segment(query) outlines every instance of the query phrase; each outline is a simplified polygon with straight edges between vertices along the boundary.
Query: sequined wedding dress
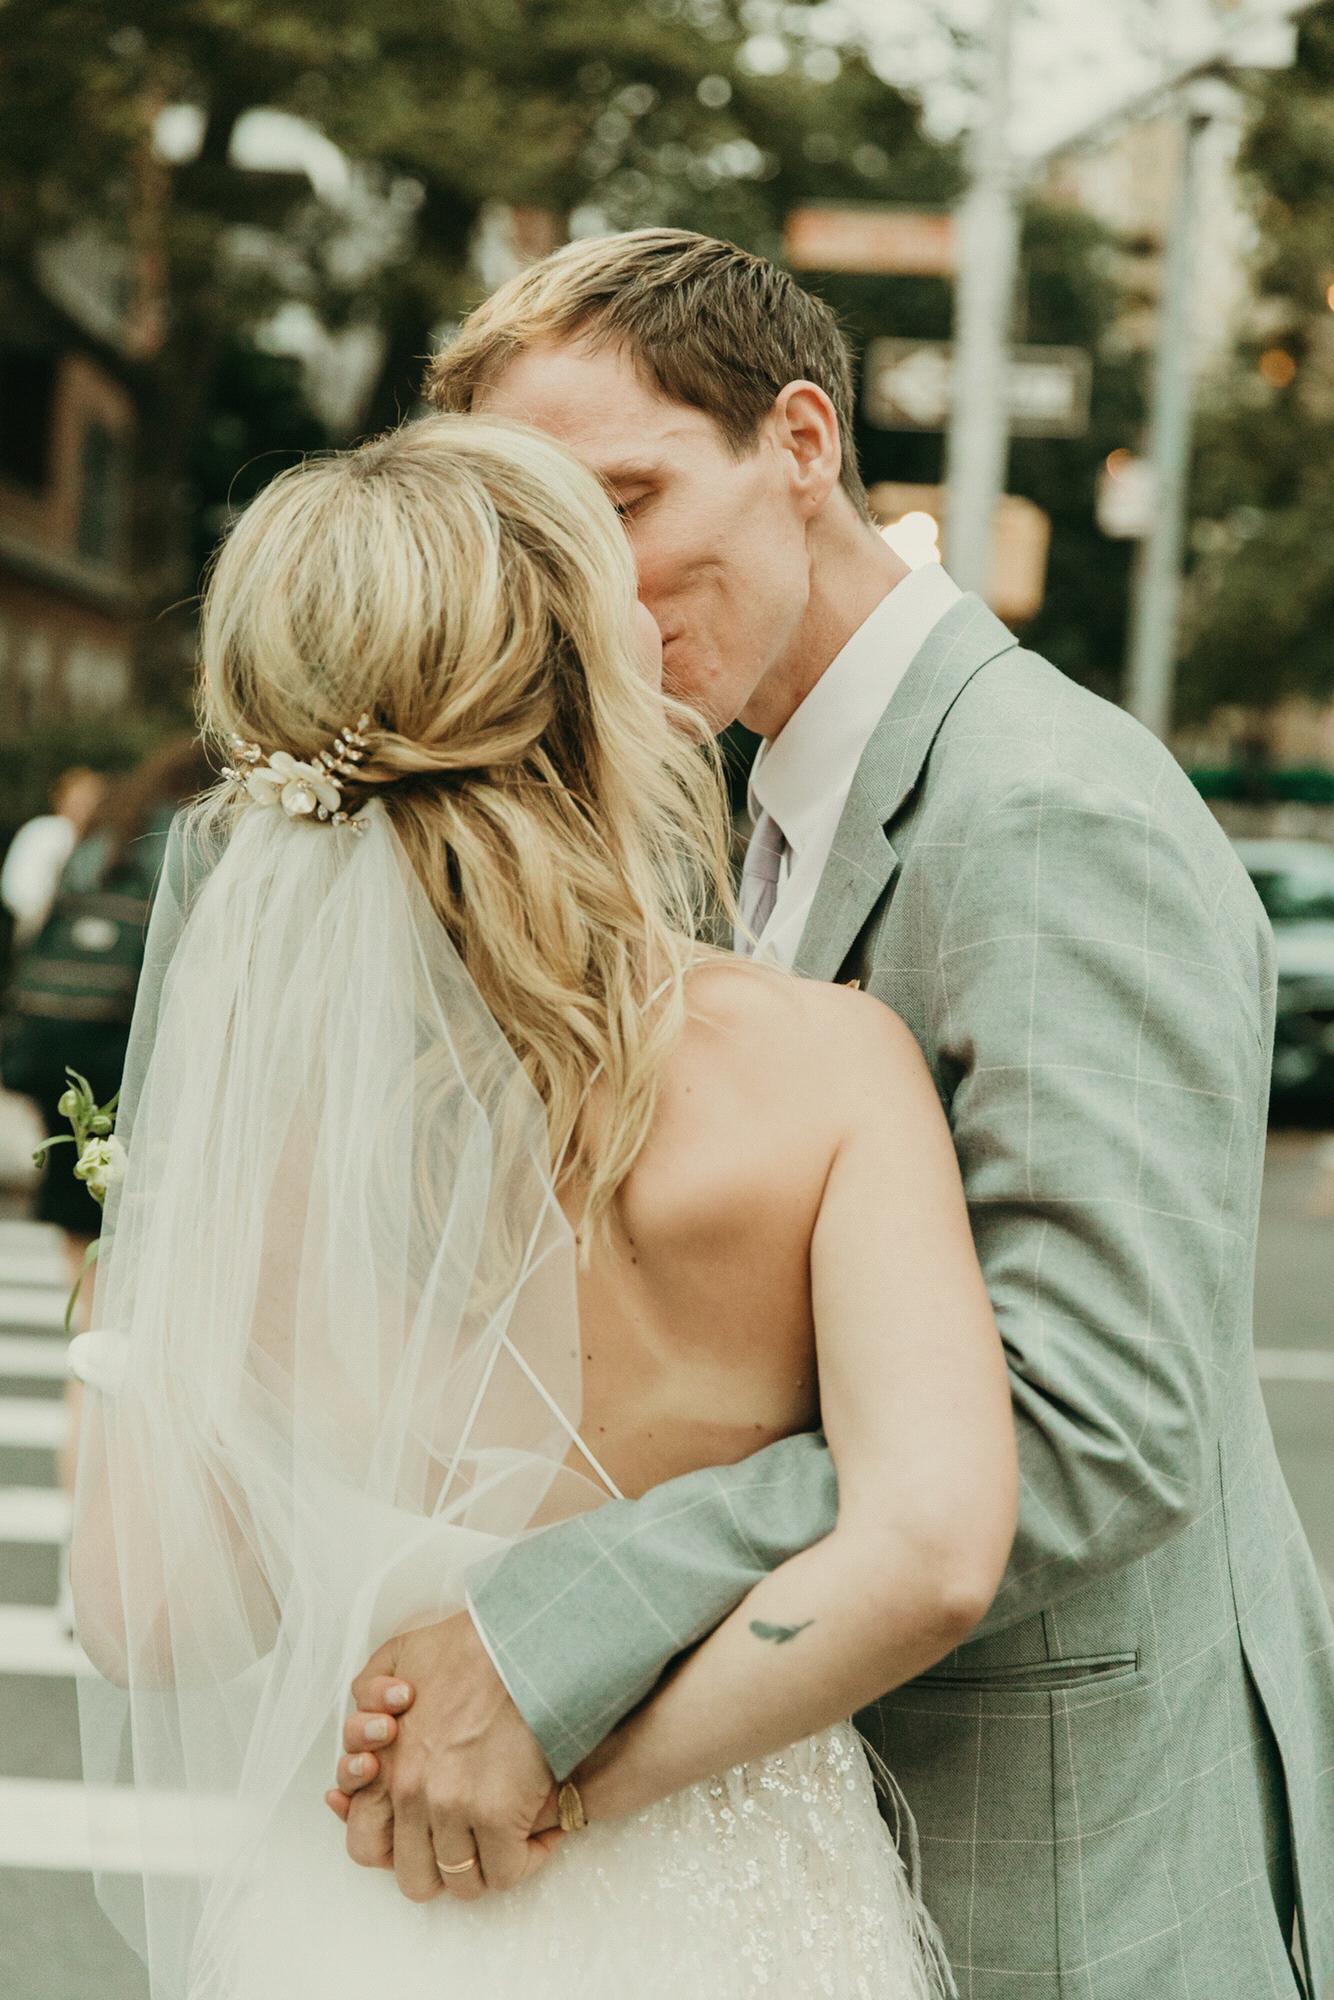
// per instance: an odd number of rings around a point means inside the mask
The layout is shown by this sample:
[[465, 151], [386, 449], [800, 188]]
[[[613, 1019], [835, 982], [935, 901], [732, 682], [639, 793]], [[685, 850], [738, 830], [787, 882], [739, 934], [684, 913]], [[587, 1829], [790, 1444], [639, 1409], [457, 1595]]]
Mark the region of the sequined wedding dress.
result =
[[788, 2000], [931, 2000], [954, 1991], [939, 1945], [880, 1812], [861, 1739], [849, 1723], [695, 1786], [624, 1820], [596, 1823], [563, 1841], [548, 1866], [520, 1889], [465, 1904], [443, 1896], [423, 1906], [404, 1900], [391, 1873], [358, 1869], [344, 1855], [341, 1831], [322, 1806], [302, 1810], [268, 1857], [240, 1928], [245, 1940], [236, 1968], [235, 2000], [354, 2000], [669, 2000], [742, 2000], [781, 1994]]

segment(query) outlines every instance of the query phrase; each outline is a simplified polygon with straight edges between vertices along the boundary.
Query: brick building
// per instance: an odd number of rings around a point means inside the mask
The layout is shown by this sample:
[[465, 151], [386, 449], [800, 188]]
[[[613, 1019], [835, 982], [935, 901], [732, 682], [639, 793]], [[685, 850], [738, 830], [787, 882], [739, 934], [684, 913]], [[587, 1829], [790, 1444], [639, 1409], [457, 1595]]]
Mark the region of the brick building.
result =
[[46, 722], [123, 707], [130, 692], [132, 635], [136, 602], [131, 583], [128, 515], [136, 411], [127, 381], [127, 362], [117, 349], [36, 285], [6, 282], [0, 319], [0, 733], [10, 739]]

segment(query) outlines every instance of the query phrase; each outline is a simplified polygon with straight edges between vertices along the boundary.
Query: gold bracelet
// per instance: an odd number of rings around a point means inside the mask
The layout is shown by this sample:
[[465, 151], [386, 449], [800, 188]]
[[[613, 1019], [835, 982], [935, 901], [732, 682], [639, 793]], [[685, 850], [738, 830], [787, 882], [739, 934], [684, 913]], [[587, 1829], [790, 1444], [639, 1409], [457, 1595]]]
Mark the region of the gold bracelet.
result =
[[588, 1822], [579, 1790], [573, 1781], [568, 1780], [559, 1787], [557, 1803], [559, 1823], [564, 1832], [575, 1832], [587, 1828]]

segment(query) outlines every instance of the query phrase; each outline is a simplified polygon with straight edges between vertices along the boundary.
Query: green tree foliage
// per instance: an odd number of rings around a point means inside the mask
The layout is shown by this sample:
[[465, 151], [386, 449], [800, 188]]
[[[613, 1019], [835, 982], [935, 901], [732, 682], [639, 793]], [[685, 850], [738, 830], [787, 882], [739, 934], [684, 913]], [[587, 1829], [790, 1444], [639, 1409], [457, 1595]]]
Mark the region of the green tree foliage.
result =
[[[778, 256], [785, 214], [801, 200], [865, 200], [931, 207], [952, 203], [960, 186], [959, 154], [924, 137], [915, 105], [877, 77], [858, 48], [831, 46], [818, 9], [761, 0], [378, 0], [118, 0], [114, 12], [96, 0], [0, 0], [0, 84], [11, 113], [0, 126], [0, 260], [14, 268], [45, 242], [90, 225], [125, 248], [127, 271], [161, 290], [164, 341], [132, 370], [143, 424], [135, 488], [138, 564], [148, 606], [141, 661], [150, 695], [179, 689], [200, 562], [227, 510], [294, 454], [327, 441], [288, 364], [263, 353], [263, 326], [276, 307], [301, 303], [329, 328], [373, 328], [383, 357], [356, 427], [372, 431], [411, 410], [432, 338], [479, 295], [468, 252], [488, 202], [548, 209], [584, 228], [670, 223], [713, 231]], [[1102, 685], [1119, 656], [1124, 554], [1098, 538], [1092, 522], [1093, 472], [1108, 448], [1125, 441], [1134, 401], [1126, 366], [1110, 352], [1099, 358], [1093, 435], [1085, 441], [1016, 444], [1012, 485], [1053, 513], [1052, 589], [1038, 635], [1071, 670]], [[1095, 345], [1116, 314], [1099, 232], [1068, 211], [1036, 210], [1027, 227], [1020, 337]], [[877, 333], [949, 337], [953, 299], [944, 279], [808, 277], [834, 304], [859, 350]], [[352, 167], [343, 197], [320, 196], [305, 173], [253, 172], [237, 164], [237, 132], [255, 106], [291, 112], [322, 131]], [[859, 429], [869, 478], [939, 479], [944, 440]], [[161, 106], [194, 105], [203, 124], [196, 150], [171, 165], [154, 157], [147, 135]]]
[[[597, 215], [611, 228], [664, 219], [733, 233], [763, 249], [777, 249], [783, 211], [799, 193], [919, 200], [949, 186], [939, 151], [920, 137], [913, 108], [876, 78], [856, 51], [835, 52], [801, 33], [801, 8], [788, 7], [755, 63], [755, 0], [491, 0], [444, 8], [428, 0], [122, 0], [112, 12], [95, 0], [0, 1], [0, 82], [9, 112], [0, 129], [0, 256], [11, 269], [54, 238], [89, 225], [124, 246], [127, 275], [160, 288], [165, 339], [135, 374], [143, 430], [136, 486], [139, 568], [155, 607], [193, 589], [198, 515], [217, 501], [198, 481], [225, 424], [229, 366], [277, 305], [299, 299], [332, 327], [359, 322], [379, 332], [384, 362], [362, 418], [373, 429], [410, 409], [433, 331], [473, 299], [467, 252], [483, 205], [492, 200]], [[256, 106], [294, 113], [318, 127], [353, 165], [349, 200], [320, 201], [305, 174], [246, 171], [233, 148], [242, 119]], [[171, 165], [154, 158], [147, 135], [160, 107], [192, 104], [203, 121], [197, 151]]]
[[1302, 26], [1296, 68], [1266, 78], [1254, 87], [1254, 112], [1242, 157], [1257, 222], [1257, 306], [1254, 328], [1239, 348], [1234, 371], [1202, 427], [1196, 486], [1196, 563], [1192, 577], [1189, 643], [1181, 688], [1186, 711], [1202, 715], [1221, 701], [1261, 707], [1286, 694], [1334, 695], [1334, 274], [1334, 5], [1325, 5]]

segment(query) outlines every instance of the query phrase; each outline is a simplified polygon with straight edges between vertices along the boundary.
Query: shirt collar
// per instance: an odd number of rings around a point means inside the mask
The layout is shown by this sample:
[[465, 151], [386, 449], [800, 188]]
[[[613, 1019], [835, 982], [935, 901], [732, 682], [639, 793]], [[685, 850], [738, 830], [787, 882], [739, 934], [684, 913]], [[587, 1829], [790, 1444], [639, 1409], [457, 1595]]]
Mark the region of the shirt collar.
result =
[[749, 797], [752, 819], [762, 807], [776, 820], [793, 852], [798, 851], [826, 814], [830, 800], [846, 797], [862, 755], [890, 699], [935, 624], [961, 596], [958, 587], [939, 564], [934, 563], [908, 573], [884, 597], [849, 638], [777, 736], [761, 745], [750, 777]]

